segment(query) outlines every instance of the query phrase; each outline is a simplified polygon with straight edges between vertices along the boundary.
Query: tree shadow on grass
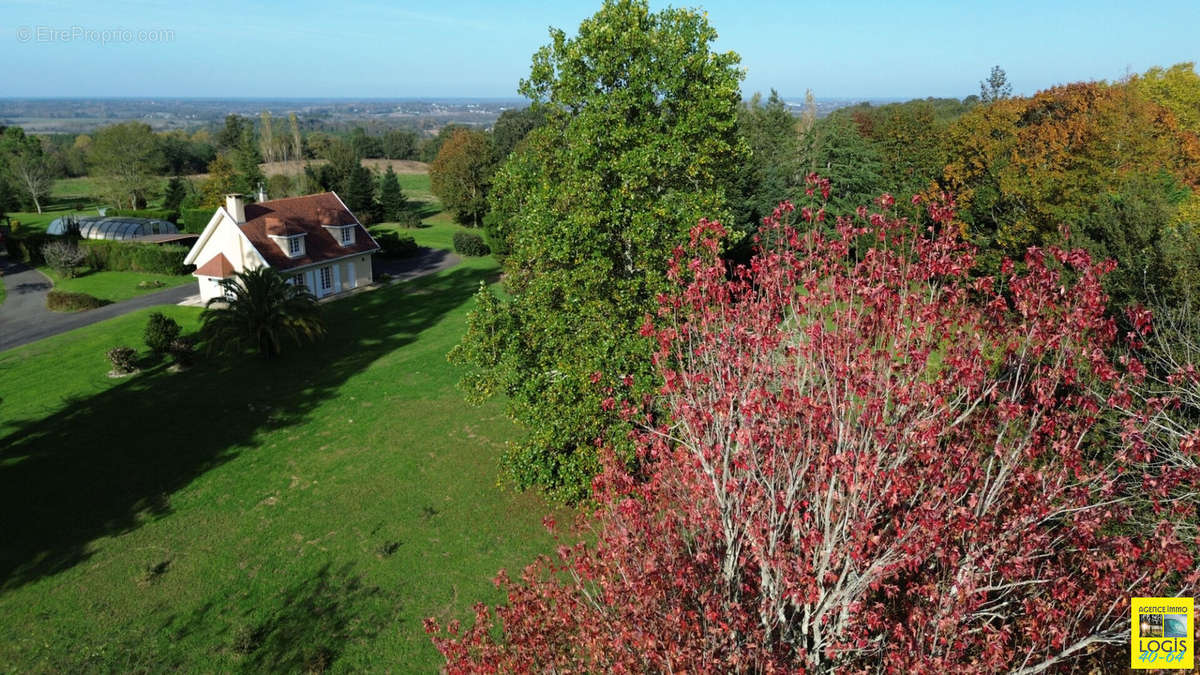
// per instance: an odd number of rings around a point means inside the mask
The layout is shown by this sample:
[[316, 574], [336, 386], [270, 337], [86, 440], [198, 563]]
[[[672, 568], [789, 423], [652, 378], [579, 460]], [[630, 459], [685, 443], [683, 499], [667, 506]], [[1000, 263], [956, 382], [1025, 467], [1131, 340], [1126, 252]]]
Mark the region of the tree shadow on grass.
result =
[[[336, 395], [344, 382], [382, 356], [413, 341], [419, 333], [471, 298], [489, 271], [461, 268], [406, 284], [365, 293], [325, 305], [328, 335], [320, 344], [294, 347], [273, 362], [251, 357], [203, 359], [191, 370], [173, 374], [161, 365], [95, 395], [67, 400], [61, 410], [41, 419], [5, 421], [0, 450], [0, 589], [7, 590], [65, 570], [87, 559], [92, 540], [136, 529], [145, 519], [170, 513], [170, 495], [203, 473], [254, 447], [259, 432], [306, 423], [316, 405]], [[405, 292], [415, 287], [428, 290], [418, 295]], [[47, 373], [46, 386], [53, 386], [53, 373]]]
[[310, 578], [301, 579], [254, 603], [235, 606], [233, 597], [218, 605], [207, 604], [184, 616], [169, 618], [162, 629], [175, 642], [184, 643], [193, 635], [231, 656], [245, 672], [322, 672], [330, 668], [350, 643], [371, 641], [385, 626], [394, 627], [401, 608], [395, 596], [364, 582], [349, 563], [335, 570], [328, 562]]

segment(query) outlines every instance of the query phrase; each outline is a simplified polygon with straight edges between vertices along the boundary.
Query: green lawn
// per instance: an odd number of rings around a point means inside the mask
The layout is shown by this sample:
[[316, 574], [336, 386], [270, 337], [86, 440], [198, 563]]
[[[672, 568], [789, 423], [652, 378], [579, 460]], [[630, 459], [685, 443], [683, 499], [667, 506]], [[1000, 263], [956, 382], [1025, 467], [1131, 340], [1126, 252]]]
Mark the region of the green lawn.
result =
[[398, 174], [398, 181], [406, 197], [412, 200], [432, 202], [437, 200], [432, 196], [430, 177], [428, 173], [405, 173], [403, 174]]
[[483, 235], [482, 229], [467, 228], [456, 223], [448, 213], [440, 212], [428, 217], [424, 218], [422, 227], [414, 228], [405, 228], [392, 223], [382, 223], [371, 228], [376, 229], [393, 230], [402, 235], [412, 236], [418, 245], [449, 250], [453, 250], [452, 236], [457, 232], [462, 231]]
[[61, 178], [55, 180], [51, 190], [51, 199], [58, 201], [65, 201], [76, 200], [88, 203], [92, 202], [99, 191], [99, 185], [96, 178], [88, 176], [83, 177]]
[[[472, 259], [436, 275], [327, 304], [329, 334], [319, 345], [293, 350], [273, 363], [250, 357], [204, 360], [192, 370], [174, 374], [147, 358], [143, 372], [120, 380], [108, 379], [104, 350], [119, 343], [140, 348], [147, 310], [0, 353], [0, 663], [9, 671], [297, 671], [327, 666], [342, 671], [434, 672], [440, 660], [420, 626], [424, 616], [468, 618], [472, 602], [502, 600], [490, 581], [499, 568], [515, 570], [552, 545], [540, 522], [549, 505], [499, 484], [498, 454], [516, 431], [497, 404], [467, 408], [454, 385], [460, 374], [443, 356], [458, 339], [475, 290], [498, 271], [491, 259]], [[162, 307], [191, 333], [197, 328], [198, 308]], [[424, 241], [442, 240], [444, 226], [417, 231]]]
[[[191, 275], [170, 275], [123, 271], [102, 271], [94, 272], [87, 270], [80, 276], [68, 279], [64, 278], [48, 267], [43, 266], [38, 269], [51, 278], [57, 290], [90, 294], [95, 297], [115, 302], [185, 284], [194, 282], [196, 278]], [[142, 283], [156, 283], [162, 283], [157, 287], [138, 287]]]

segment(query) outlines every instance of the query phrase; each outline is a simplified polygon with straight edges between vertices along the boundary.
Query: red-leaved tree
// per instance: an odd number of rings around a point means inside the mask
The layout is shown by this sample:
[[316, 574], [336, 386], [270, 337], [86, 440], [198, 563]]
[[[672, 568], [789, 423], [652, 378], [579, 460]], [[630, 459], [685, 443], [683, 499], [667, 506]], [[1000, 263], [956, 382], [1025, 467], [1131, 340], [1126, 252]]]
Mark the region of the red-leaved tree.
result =
[[[792, 205], [783, 204], [760, 231], [760, 251], [748, 266], [730, 270], [718, 254], [724, 231], [718, 223], [702, 222], [670, 271], [679, 286], [642, 331], [656, 341], [661, 401], [671, 418], [641, 431], [636, 472], [610, 456], [593, 486], [598, 509], [580, 522], [581, 541], [529, 566], [518, 581], [499, 575], [509, 603], [493, 611], [479, 604], [473, 627], [427, 625], [451, 672], [815, 671], [964, 672], [1059, 670], [1091, 659], [1126, 658], [1130, 596], [1190, 593], [1199, 581], [1187, 498], [1200, 486], [1196, 442], [1167, 446], [1184, 461], [1161, 462], [1162, 445], [1143, 438], [1147, 417], [1131, 390], [1146, 372], [1135, 359], [1112, 357], [1120, 343], [1150, 330], [1146, 313], [1130, 314], [1136, 331], [1122, 336], [1106, 312], [1101, 278], [1111, 267], [1078, 250], [1030, 249], [1021, 266], [1005, 262], [1001, 278], [971, 277], [975, 252], [956, 235], [949, 203], [930, 204], [928, 230], [891, 215], [891, 197], [878, 199], [879, 211], [827, 222], [817, 194], [828, 195], [828, 182], [812, 176], [809, 189], [815, 200], [794, 227]], [[623, 400], [620, 374], [596, 374], [614, 385], [609, 405], [640, 417], [648, 402]]]

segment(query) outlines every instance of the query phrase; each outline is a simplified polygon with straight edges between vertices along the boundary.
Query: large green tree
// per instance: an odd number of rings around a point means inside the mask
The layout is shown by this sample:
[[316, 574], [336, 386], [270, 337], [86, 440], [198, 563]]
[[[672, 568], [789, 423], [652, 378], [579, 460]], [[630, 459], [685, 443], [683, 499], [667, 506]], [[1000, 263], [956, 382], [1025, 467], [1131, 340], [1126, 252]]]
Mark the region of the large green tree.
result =
[[835, 214], [844, 215], [851, 213], [857, 206], [868, 204], [888, 188], [883, 176], [884, 166], [878, 151], [873, 144], [863, 138], [855, 124], [845, 116], [829, 116], [816, 122], [801, 141], [801, 157], [805, 171], [815, 173], [829, 179], [832, 184], [830, 203]]
[[431, 190], [459, 222], [477, 227], [487, 210], [486, 194], [494, 168], [489, 138], [483, 132], [467, 129], [458, 129], [442, 146], [430, 168]]
[[38, 213], [42, 213], [43, 206], [50, 193], [54, 178], [57, 173], [51, 165], [39, 139], [33, 136], [27, 136], [20, 127], [8, 127], [0, 138], [0, 179], [7, 179], [7, 183], [20, 195], [22, 204], [32, 206]]
[[386, 171], [380, 179], [379, 184], [379, 208], [381, 219], [385, 221], [398, 222], [408, 207], [407, 200], [399, 183], [398, 178], [391, 165], [389, 164]]
[[339, 194], [347, 206], [363, 224], [373, 224], [379, 220], [379, 204], [375, 196], [376, 180], [369, 169], [360, 163], [350, 168], [344, 179]]
[[534, 129], [546, 123], [546, 111], [540, 106], [534, 105], [525, 107], [504, 110], [493, 126], [491, 136], [494, 161], [498, 164], [504, 161], [524, 138]]
[[140, 122], [126, 122], [99, 129], [89, 149], [89, 157], [92, 167], [92, 173], [100, 178], [103, 194], [113, 205], [139, 208], [158, 185], [157, 174], [163, 169], [163, 158], [160, 140], [148, 125]]
[[743, 166], [745, 202], [738, 219], [747, 225], [756, 226], [763, 217], [770, 214], [780, 201], [795, 196], [795, 191], [803, 182], [803, 173], [799, 154], [800, 136], [798, 123], [776, 91], [772, 90], [765, 102], [758, 92], [740, 108], [738, 119], [739, 127], [750, 151], [750, 161]]
[[499, 230], [511, 252], [505, 260], [508, 299], [501, 302], [484, 289], [463, 341], [450, 357], [471, 367], [462, 384], [472, 401], [506, 393], [512, 414], [530, 433], [507, 453], [506, 465], [520, 486], [538, 485], [568, 499], [585, 496], [596, 467], [595, 440], [602, 437], [627, 451], [618, 413], [605, 403], [604, 385], [624, 381], [639, 389], [650, 387], [650, 346], [636, 331], [658, 294], [667, 288], [668, 258], [702, 217], [730, 219], [732, 182], [747, 154], [736, 128], [741, 73], [737, 54], [711, 50], [717, 35], [701, 11], [671, 8], [652, 13], [644, 0], [609, 0], [571, 36], [552, 28], [551, 41], [534, 55], [530, 77], [520, 84], [521, 93], [546, 108], [547, 124], [532, 131], [494, 178], [492, 203], [510, 219]]

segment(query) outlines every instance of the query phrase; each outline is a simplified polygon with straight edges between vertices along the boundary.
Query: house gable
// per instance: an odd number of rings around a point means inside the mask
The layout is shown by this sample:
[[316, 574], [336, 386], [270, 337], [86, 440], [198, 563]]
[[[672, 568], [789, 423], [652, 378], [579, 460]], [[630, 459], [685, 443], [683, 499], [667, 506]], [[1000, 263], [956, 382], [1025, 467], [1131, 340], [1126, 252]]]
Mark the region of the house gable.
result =
[[258, 251], [253, 243], [238, 226], [224, 207], [218, 207], [197, 241], [184, 259], [184, 263], [192, 265], [205, 262], [222, 253], [237, 271], [265, 266], [269, 263]]

